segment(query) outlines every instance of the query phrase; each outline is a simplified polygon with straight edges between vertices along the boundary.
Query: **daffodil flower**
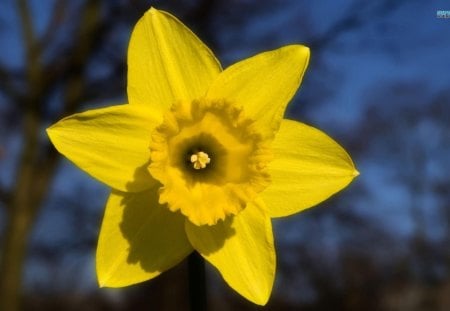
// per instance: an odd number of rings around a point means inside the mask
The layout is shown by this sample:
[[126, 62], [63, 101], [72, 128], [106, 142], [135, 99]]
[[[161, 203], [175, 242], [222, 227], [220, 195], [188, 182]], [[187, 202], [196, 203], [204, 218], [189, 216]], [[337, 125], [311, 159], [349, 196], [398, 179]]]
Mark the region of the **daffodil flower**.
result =
[[317, 204], [343, 188], [358, 174], [348, 154], [333, 140], [317, 129], [295, 121], [283, 119], [285, 108], [299, 86], [309, 60], [309, 48], [299, 45], [290, 45], [243, 60], [223, 70], [212, 52], [186, 27], [171, 14], [151, 8], [138, 22], [133, 31], [128, 51], [128, 103], [79, 113], [63, 119], [48, 129], [48, 135], [59, 152], [92, 176], [113, 189], [107, 203], [98, 243], [96, 265], [100, 286], [121, 287], [151, 279], [178, 263], [195, 250], [218, 270], [228, 285], [253, 303], [264, 305], [270, 296], [275, 276], [275, 255], [271, 218], [291, 215]]

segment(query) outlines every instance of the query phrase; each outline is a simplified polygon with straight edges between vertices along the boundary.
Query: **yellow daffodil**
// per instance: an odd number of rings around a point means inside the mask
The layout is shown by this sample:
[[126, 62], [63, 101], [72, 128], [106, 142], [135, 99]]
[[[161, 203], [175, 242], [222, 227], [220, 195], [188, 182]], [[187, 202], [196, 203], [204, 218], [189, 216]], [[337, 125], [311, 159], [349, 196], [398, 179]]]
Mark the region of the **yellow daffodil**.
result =
[[113, 189], [107, 204], [99, 239], [96, 263], [100, 286], [119, 287], [147, 280], [174, 266], [195, 250], [218, 270], [227, 283], [240, 294], [256, 304], [265, 305], [271, 293], [275, 272], [275, 254], [271, 218], [291, 215], [319, 203], [346, 186], [358, 174], [348, 154], [333, 140], [315, 128], [283, 118], [285, 108], [299, 86], [309, 60], [309, 48], [299, 45], [292, 45], [260, 54], [237, 63], [223, 70], [211, 51], [187, 28], [172, 15], [152, 8], [139, 21], [133, 31], [128, 51], [128, 103], [84, 112], [67, 117], [48, 129], [48, 135], [58, 151], [88, 173]]

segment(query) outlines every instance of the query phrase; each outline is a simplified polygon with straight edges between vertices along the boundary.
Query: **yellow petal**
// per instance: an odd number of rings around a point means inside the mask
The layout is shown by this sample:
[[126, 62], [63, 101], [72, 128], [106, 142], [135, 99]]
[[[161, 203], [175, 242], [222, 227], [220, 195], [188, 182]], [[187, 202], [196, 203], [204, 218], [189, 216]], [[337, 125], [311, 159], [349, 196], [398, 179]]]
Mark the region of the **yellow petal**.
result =
[[241, 213], [233, 217], [229, 217], [213, 226], [196, 226], [186, 220], [186, 231], [190, 242], [199, 253], [214, 266], [218, 269], [222, 276], [229, 285], [240, 294], [256, 304], [265, 305], [271, 293], [274, 279], [276, 262], [273, 241], [273, 236], [270, 218], [263, 211], [264, 207], [258, 206], [264, 203], [257, 203], [249, 203]]
[[146, 169], [150, 156], [149, 147], [151, 130], [160, 122], [148, 107], [129, 105], [127, 104], [92, 110], [66, 117], [46, 130], [56, 149], [83, 170], [95, 178], [115, 189], [135, 192], [150, 188], [155, 182]]
[[205, 95], [209, 86], [221, 70], [220, 64], [209, 49], [185, 26], [175, 17], [166, 12], [151, 8], [138, 22], [133, 31], [128, 51], [128, 97], [131, 104], [137, 103], [155, 106], [162, 113], [178, 100], [191, 100]]
[[177, 264], [191, 252], [192, 248], [187, 239], [184, 228], [185, 218], [178, 213], [171, 212], [165, 207], [158, 204], [157, 186], [148, 191], [137, 193], [122, 193], [114, 190], [108, 200], [99, 238], [96, 260], [97, 274], [100, 286], [119, 287], [130, 285], [150, 279]]
[[266, 202], [270, 217], [278, 217], [290, 215], [317, 204], [347, 186], [358, 173], [355, 168], [350, 157], [342, 147], [324, 133], [314, 128], [298, 122], [283, 119], [279, 132], [273, 142], [274, 159], [269, 165], [269, 172], [271, 176], [272, 182], [259, 196]]
[[214, 82], [208, 92], [207, 97], [214, 99], [224, 99], [244, 108], [245, 113], [251, 118], [255, 120], [270, 133], [276, 131], [283, 116], [286, 106], [298, 88], [309, 61], [309, 48], [299, 45], [289, 45], [273, 51], [262, 53], [237, 63], [224, 70]]

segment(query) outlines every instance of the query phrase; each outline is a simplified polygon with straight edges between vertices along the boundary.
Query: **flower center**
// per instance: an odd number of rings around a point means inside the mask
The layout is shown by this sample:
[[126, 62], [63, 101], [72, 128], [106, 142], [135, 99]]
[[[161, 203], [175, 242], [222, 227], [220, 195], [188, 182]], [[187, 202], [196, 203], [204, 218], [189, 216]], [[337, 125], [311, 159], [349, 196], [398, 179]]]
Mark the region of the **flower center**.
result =
[[197, 170], [202, 169], [203, 169], [209, 164], [211, 160], [208, 155], [208, 154], [202, 151], [200, 151], [191, 155], [190, 160], [193, 165], [193, 168]]
[[173, 212], [179, 211], [195, 225], [213, 225], [231, 215], [235, 215], [244, 209], [247, 203], [255, 199], [256, 195], [269, 185], [269, 176], [265, 169], [271, 157], [268, 141], [259, 131], [254, 121], [245, 117], [243, 111], [225, 101], [197, 100], [191, 102], [183, 102], [175, 104], [166, 115], [162, 124], [156, 128], [152, 135], [149, 173], [162, 184], [159, 193], [159, 204], [165, 204]]

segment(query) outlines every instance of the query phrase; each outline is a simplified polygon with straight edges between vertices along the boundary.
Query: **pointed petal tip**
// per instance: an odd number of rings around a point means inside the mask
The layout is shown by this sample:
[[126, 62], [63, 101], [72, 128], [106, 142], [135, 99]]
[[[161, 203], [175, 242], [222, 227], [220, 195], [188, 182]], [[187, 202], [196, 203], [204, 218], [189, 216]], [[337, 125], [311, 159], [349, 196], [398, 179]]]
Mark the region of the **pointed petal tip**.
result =
[[150, 15], [152, 19], [153, 18], [161, 18], [168, 17], [178, 19], [170, 13], [166, 11], [162, 10], [159, 10], [152, 6], [152, 7], [145, 12], [144, 15]]
[[105, 281], [105, 279], [104, 275], [102, 275], [99, 265], [99, 264], [96, 259], [96, 273], [97, 283], [99, 288], [103, 288], [107, 286], [107, 281]]
[[56, 146], [54, 142], [54, 138], [56, 133], [55, 127], [56, 129], [57, 123], [54, 124], [45, 129], [47, 136], [50, 141], [54, 146], [56, 149]]
[[293, 45], [289, 45], [285, 46], [285, 48], [290, 48], [288, 49], [297, 50], [295, 51], [302, 55], [306, 55], [309, 59], [310, 52], [311, 52], [309, 47], [301, 44], [291, 44]]
[[268, 302], [271, 295], [271, 291], [268, 292], [263, 294], [263, 295], [257, 297], [253, 297], [252, 299], [249, 299], [254, 303], [260, 306], [265, 306]]
[[97, 273], [97, 281], [99, 288], [103, 288], [107, 286], [107, 281], [105, 281], [103, 277], [100, 276], [98, 269], [98, 267], [96, 267]]
[[152, 6], [142, 15], [148, 17], [146, 18], [151, 18], [151, 19], [155, 18], [159, 18], [160, 17], [162, 13], [167, 13], [163, 11], [161, 11]]
[[352, 176], [355, 178], [360, 175], [360, 172], [355, 168], [353, 171]]
[[153, 7], [149, 7], [151, 8], [147, 10], [146, 14], [149, 14], [154, 16], [165, 12], [163, 11], [161, 11], [152, 6]]
[[52, 125], [45, 129], [46, 133], [50, 140], [52, 140], [52, 139], [55, 134], [56, 128], [58, 123], [56, 123]]
[[307, 46], [300, 44], [296, 45], [298, 48], [300, 50], [305, 53], [311, 54], [310, 53], [310, 48]]

